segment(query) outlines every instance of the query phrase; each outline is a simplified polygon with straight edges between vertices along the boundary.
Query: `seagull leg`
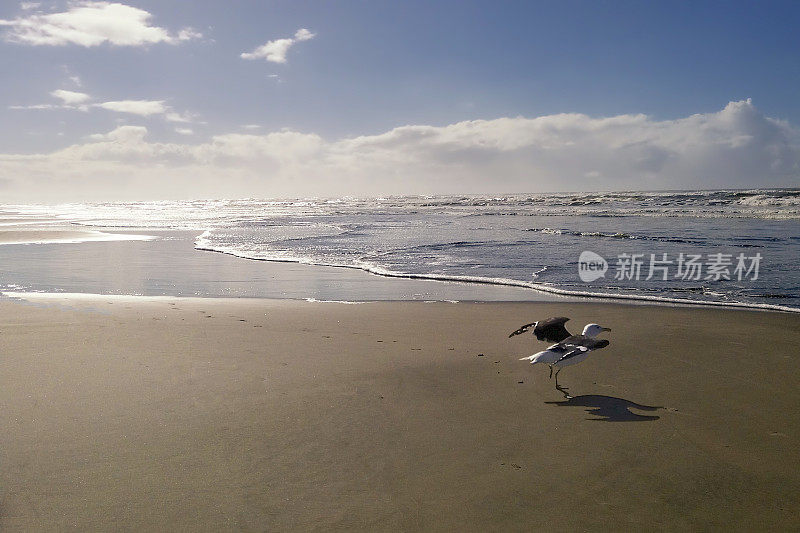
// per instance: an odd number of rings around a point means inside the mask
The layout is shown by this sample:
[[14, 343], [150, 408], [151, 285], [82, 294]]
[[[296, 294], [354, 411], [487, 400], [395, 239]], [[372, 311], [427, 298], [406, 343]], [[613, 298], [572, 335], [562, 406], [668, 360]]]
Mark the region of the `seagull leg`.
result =
[[550, 372], [549, 379], [552, 379], [553, 375], [553, 366], [551, 365], [549, 365]]
[[564, 398], [568, 400], [572, 399], [572, 396], [568, 394], [568, 388], [560, 386], [559, 385], [557, 380], [558, 372], [559, 374], [561, 368], [558, 368], [558, 369], [555, 374], [555, 386], [557, 390], [563, 394]]
[[573, 397], [568, 393], [568, 389], [560, 386], [556, 388], [562, 393], [562, 394], [566, 400], [571, 400]]

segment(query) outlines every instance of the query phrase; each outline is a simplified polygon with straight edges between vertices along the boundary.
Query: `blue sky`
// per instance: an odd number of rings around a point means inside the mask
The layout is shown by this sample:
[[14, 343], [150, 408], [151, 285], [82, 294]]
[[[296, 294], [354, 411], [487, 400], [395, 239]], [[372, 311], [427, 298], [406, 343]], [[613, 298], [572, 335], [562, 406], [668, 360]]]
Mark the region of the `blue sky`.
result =
[[[699, 181], [708, 186], [797, 185], [800, 66], [800, 2], [660, 2], [296, 1], [166, 2], [130, 0], [120, 3], [149, 15], [143, 25], [163, 32], [161, 41], [91, 44], [38, 31], [48, 42], [35, 42], [24, 36], [24, 28], [42, 26], [49, 15], [68, 14], [67, 26], [87, 23], [72, 17], [81, 8], [100, 11], [112, 4], [100, 2], [3, 3], [0, 7], [0, 67], [7, 74], [0, 88], [0, 188], [10, 197], [31, 200], [50, 178], [56, 191], [69, 190], [79, 198], [190, 196], [194, 194], [268, 195], [380, 193], [525, 191], [550, 190], [561, 166], [568, 175], [564, 187], [591, 188], [681, 187]], [[694, 135], [713, 148], [725, 143], [744, 160], [758, 159], [765, 168], [748, 168], [753, 176], [731, 175], [727, 153], [698, 153], [675, 140]], [[240, 57], [271, 41], [292, 38], [302, 28], [310, 33], [285, 49], [285, 62]], [[229, 167], [239, 180], [231, 191], [215, 186], [211, 170], [200, 188], [187, 177], [200, 165], [222, 173]], [[160, 102], [161, 111], [149, 114], [120, 111], [119, 101]], [[79, 29], [113, 37], [116, 22], [106, 17]], [[558, 129], [559, 146], [579, 146], [579, 151], [555, 157], [552, 142], [540, 132]], [[602, 146], [599, 138], [581, 145], [588, 132], [611, 126], [616, 141]], [[72, 173], [48, 178], [64, 157], [86, 166]], [[50, 94], [57, 90], [86, 95], [82, 102], [68, 103]], [[99, 174], [119, 171], [120, 181], [99, 187]], [[509, 145], [504, 139], [529, 135], [528, 146]], [[109, 143], [126, 144], [130, 151], [108, 155]], [[616, 117], [640, 117], [622, 125], [598, 121]], [[612, 165], [613, 155], [632, 158], [627, 166]], [[565, 163], [577, 157], [588, 161], [584, 168]], [[652, 145], [632, 154], [629, 147], [641, 142]], [[221, 143], [227, 148], [208, 157], [209, 150]], [[540, 122], [495, 122], [519, 117]], [[578, 126], [562, 114], [583, 118]], [[21, 155], [41, 157], [23, 163]], [[123, 20], [134, 11], [118, 11]], [[423, 129], [395, 130], [406, 125]], [[498, 153], [485, 153], [488, 144]]]

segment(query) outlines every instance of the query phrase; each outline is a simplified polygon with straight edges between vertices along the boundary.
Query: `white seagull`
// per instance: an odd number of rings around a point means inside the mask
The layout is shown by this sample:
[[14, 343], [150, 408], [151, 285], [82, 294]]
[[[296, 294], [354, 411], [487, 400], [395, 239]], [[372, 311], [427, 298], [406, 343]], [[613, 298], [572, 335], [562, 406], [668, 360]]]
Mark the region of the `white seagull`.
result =
[[591, 351], [603, 348], [609, 345], [609, 340], [595, 338], [598, 334], [611, 329], [594, 323], [586, 324], [581, 335], [570, 335], [564, 326], [565, 322], [570, 320], [566, 317], [554, 317], [543, 321], [536, 322], [523, 326], [511, 334], [509, 337], [523, 333], [533, 327], [533, 332], [539, 340], [547, 340], [555, 343], [545, 350], [519, 360], [529, 360], [531, 364], [544, 363], [550, 367], [550, 377], [553, 377], [553, 366], [557, 367], [556, 374], [556, 388], [558, 388], [557, 375], [563, 367], [579, 363], [586, 359]]

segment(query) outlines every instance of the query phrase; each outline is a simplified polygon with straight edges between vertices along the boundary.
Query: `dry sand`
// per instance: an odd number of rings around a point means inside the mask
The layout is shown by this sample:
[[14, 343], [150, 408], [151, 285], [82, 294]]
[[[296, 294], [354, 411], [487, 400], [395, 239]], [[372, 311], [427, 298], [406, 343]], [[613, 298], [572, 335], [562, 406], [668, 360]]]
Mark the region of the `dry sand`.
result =
[[[776, 313], [584, 303], [441, 303], [387, 302], [352, 305], [271, 300], [130, 299], [101, 297], [34, 305], [0, 301], [0, 476], [0, 526], [5, 530], [131, 530], [198, 531], [243, 530], [498, 531], [798, 529], [800, 522], [799, 316]], [[611, 345], [578, 366], [565, 368], [559, 379], [575, 398], [567, 402], [548, 379], [546, 369], [516, 360], [542, 348], [531, 336], [507, 337], [519, 324], [560, 313], [573, 317], [573, 330], [592, 320], [612, 328]]]

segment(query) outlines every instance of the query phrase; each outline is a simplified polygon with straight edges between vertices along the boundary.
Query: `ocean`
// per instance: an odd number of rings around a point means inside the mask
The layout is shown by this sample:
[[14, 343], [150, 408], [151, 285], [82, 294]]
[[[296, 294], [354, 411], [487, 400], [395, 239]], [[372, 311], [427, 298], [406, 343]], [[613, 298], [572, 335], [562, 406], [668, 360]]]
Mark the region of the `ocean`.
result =
[[[264, 200], [260, 199], [93, 203], [54, 205], [0, 205], [0, 223], [7, 225], [62, 224], [110, 233], [117, 229], [132, 233], [164, 230], [194, 232], [196, 253], [219, 252], [247, 260], [276, 261], [357, 269], [383, 276], [514, 286], [547, 293], [585, 297], [678, 302], [800, 311], [800, 189], [532, 194], [485, 196], [407, 196], [403, 197]], [[3, 279], [5, 291], [19, 288], [12, 279]]]

